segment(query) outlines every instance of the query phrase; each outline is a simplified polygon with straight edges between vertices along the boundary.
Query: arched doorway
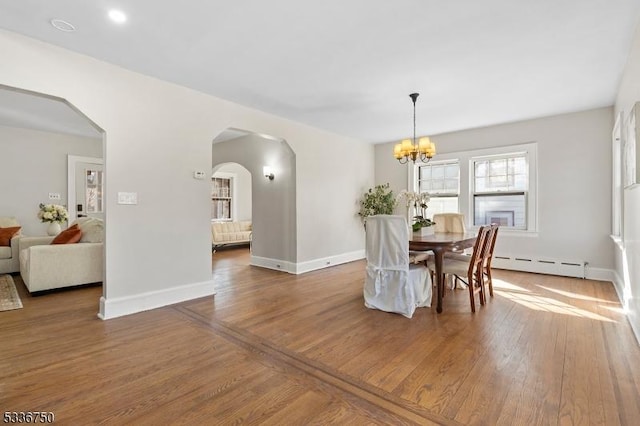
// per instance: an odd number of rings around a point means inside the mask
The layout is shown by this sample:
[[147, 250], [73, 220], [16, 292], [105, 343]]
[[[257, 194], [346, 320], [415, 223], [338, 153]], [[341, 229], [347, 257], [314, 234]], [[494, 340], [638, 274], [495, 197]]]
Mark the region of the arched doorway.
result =
[[[214, 139], [212, 151], [212, 168], [224, 163], [237, 163], [251, 173], [251, 203], [252, 241], [251, 264], [258, 266], [295, 273], [296, 253], [295, 178], [295, 153], [283, 139], [238, 129], [228, 129]], [[264, 167], [270, 168], [273, 176], [265, 176]]]
[[[69, 212], [77, 207], [69, 190], [69, 157], [88, 158], [103, 160], [106, 139], [104, 131], [72, 104], [65, 99], [31, 91], [0, 85], [0, 151], [3, 157], [3, 166], [0, 170], [0, 179], [14, 184], [4, 187], [0, 199], [0, 215], [11, 215], [18, 219], [22, 227], [22, 234], [26, 236], [46, 236], [46, 223], [41, 223], [37, 216], [40, 204], [59, 204], [65, 206]], [[103, 268], [98, 268], [102, 270], [102, 295], [107, 291]], [[103, 199], [106, 195], [101, 188], [91, 193]], [[100, 210], [99, 214], [104, 214], [104, 203], [98, 202]], [[66, 228], [72, 217], [61, 227]], [[25, 177], [16, 181], [15, 176]]]

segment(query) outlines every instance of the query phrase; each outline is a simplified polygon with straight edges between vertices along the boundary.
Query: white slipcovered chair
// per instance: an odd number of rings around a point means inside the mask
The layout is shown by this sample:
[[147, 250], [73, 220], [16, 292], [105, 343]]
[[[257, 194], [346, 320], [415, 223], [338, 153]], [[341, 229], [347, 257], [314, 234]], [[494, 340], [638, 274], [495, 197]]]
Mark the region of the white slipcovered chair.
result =
[[431, 279], [427, 269], [423, 264], [409, 264], [409, 243], [408, 226], [405, 218], [401, 216], [387, 215], [376, 215], [366, 218], [366, 258], [367, 262], [364, 289], [365, 307], [400, 314], [408, 318], [412, 317], [417, 307], [427, 307], [431, 305], [432, 293]]
[[454, 233], [465, 233], [466, 231], [464, 215], [459, 213], [439, 213], [433, 215], [433, 219], [432, 219], [435, 223], [434, 228], [434, 232], [439, 233], [449, 232]]

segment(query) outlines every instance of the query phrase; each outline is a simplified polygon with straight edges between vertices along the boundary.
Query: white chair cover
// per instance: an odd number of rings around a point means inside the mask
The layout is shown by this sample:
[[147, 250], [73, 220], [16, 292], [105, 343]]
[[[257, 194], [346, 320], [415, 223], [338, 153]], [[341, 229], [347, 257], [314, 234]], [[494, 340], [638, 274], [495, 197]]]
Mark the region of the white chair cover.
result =
[[440, 233], [447, 232], [462, 233], [466, 232], [464, 220], [464, 215], [459, 213], [441, 213], [433, 215], [433, 220], [435, 223], [434, 228], [434, 232]]
[[408, 318], [412, 317], [416, 307], [427, 307], [431, 305], [432, 293], [431, 279], [427, 268], [423, 265], [409, 265], [409, 243], [408, 226], [406, 220], [403, 216], [384, 215], [377, 215], [366, 218], [366, 253], [367, 263], [364, 290], [365, 307], [390, 312], [398, 313]]

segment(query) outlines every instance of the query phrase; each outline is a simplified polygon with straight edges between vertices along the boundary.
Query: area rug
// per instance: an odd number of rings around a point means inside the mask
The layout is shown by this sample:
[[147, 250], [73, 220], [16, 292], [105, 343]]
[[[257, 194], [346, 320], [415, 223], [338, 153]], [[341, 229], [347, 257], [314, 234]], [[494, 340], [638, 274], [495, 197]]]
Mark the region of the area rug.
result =
[[19, 309], [23, 307], [21, 300], [19, 296], [12, 278], [10, 275], [0, 275], [0, 311], [6, 311], [10, 310]]

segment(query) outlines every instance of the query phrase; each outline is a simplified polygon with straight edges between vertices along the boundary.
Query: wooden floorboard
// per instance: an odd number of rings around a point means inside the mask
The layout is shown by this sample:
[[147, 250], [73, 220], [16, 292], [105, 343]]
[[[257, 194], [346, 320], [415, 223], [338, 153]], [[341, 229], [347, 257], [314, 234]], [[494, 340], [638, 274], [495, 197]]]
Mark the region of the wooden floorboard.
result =
[[368, 424], [587, 425], [636, 425], [640, 416], [640, 351], [611, 283], [507, 271], [495, 271], [495, 296], [472, 315], [466, 290], [446, 290], [442, 315], [429, 308], [419, 308], [412, 319], [363, 307], [364, 262], [359, 261], [297, 276], [250, 266], [248, 249], [238, 248], [216, 251], [212, 263], [217, 295], [107, 321], [96, 319], [101, 287], [83, 288], [31, 297], [17, 274], [13, 276], [25, 308], [0, 313], [0, 407], [8, 411], [52, 411], [59, 424], [263, 424], [283, 425]]

